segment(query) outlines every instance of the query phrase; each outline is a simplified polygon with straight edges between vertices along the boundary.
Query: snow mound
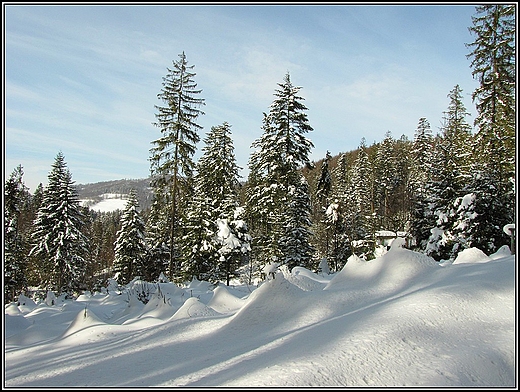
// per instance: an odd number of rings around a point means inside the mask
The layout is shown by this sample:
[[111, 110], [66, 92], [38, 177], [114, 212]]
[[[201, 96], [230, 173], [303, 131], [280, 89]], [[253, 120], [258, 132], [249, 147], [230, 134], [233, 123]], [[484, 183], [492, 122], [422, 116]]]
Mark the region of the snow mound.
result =
[[504, 245], [500, 248], [494, 253], [490, 255], [489, 254], [490, 259], [494, 259], [493, 260], [511, 256], [511, 251], [508, 245]]
[[262, 326], [262, 328], [290, 319], [299, 312], [302, 301], [300, 301], [307, 293], [292, 283], [285, 279], [282, 272], [278, 272], [273, 279], [266, 281], [252, 293], [247, 299], [245, 304], [233, 317], [233, 324], [245, 329]]
[[127, 320], [122, 324], [145, 327], [164, 322], [173, 316], [178, 308], [179, 307], [173, 308], [168, 302], [166, 297], [154, 295], [152, 297], [144, 307], [141, 313], [135, 318]]
[[6, 305], [5, 304], [4, 314], [6, 315], [15, 316], [20, 315], [22, 314], [17, 304], [13, 302]]
[[324, 289], [342, 289], [346, 286], [357, 289], [364, 289], [371, 286], [381, 288], [385, 286], [392, 288], [406, 284], [414, 280], [417, 276], [425, 271], [438, 267], [438, 263], [433, 259], [423, 254], [396, 246], [383, 255], [370, 261], [365, 261], [354, 255], [349, 258], [342, 270], [331, 279]]
[[322, 290], [329, 281], [307, 269], [302, 267], [294, 267], [291, 273], [287, 268], [279, 267], [284, 276], [284, 278], [301, 289], [305, 291]]
[[106, 323], [101, 320], [94, 312], [85, 307], [85, 309], [79, 312], [75, 318], [70, 325], [62, 335], [61, 338], [66, 337], [71, 335], [77, 332], [93, 326], [100, 325], [106, 325]]
[[238, 298], [234, 295], [229, 292], [224, 286], [220, 285], [213, 291], [213, 295], [207, 305], [209, 307], [220, 313], [231, 313], [235, 312], [243, 306], [245, 302], [245, 300]]
[[12, 311], [8, 313], [6, 312], [4, 316], [4, 338], [7, 338], [27, 329], [32, 323], [24, 317], [22, 313], [15, 314]]
[[457, 256], [453, 262], [453, 264], [474, 263], [486, 263], [492, 259], [488, 256], [481, 250], [477, 248], [467, 248], [460, 252], [459, 252]]
[[175, 320], [188, 318], [201, 317], [207, 317], [216, 316], [220, 315], [220, 313], [202, 303], [199, 299], [195, 297], [191, 297], [186, 300], [182, 306], [169, 320]]

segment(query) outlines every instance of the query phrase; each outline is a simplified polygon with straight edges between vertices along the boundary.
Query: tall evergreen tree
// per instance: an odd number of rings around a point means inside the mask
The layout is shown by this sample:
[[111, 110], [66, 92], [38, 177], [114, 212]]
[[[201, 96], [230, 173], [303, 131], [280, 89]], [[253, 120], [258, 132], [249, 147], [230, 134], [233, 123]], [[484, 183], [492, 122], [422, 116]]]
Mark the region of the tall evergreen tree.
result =
[[454, 235], [453, 230], [457, 213], [454, 207], [456, 200], [465, 194], [469, 180], [471, 145], [471, 127], [464, 118], [469, 115], [462, 101], [462, 91], [457, 84], [448, 95], [450, 99], [448, 110], [444, 113], [443, 124], [436, 148], [434, 166], [435, 164], [435, 174], [433, 178], [430, 198], [432, 205], [432, 210], [436, 220], [435, 228], [432, 232], [428, 241], [427, 253], [438, 259], [453, 259], [462, 248], [460, 237]]
[[35, 229], [33, 236], [35, 244], [30, 253], [39, 258], [41, 262], [40, 267], [47, 272], [47, 278], [41, 282], [42, 286], [61, 293], [71, 293], [82, 288], [84, 284], [84, 274], [87, 262], [84, 257], [88, 249], [88, 240], [80, 230], [84, 224], [77, 193], [71, 174], [66, 165], [64, 155], [59, 151], [48, 177], [48, 185], [44, 193], [43, 201], [34, 223]]
[[508, 239], [502, 229], [505, 224], [514, 222], [515, 214], [515, 181], [516, 81], [516, 55], [515, 50], [516, 24], [515, 5], [498, 5], [476, 6], [477, 15], [472, 18], [474, 24], [469, 29], [476, 37], [475, 41], [466, 45], [473, 50], [467, 56], [472, 59], [473, 76], [479, 81], [479, 85], [472, 94], [478, 112], [475, 122], [477, 129], [474, 148], [475, 154], [473, 173], [474, 177], [468, 193], [475, 194], [474, 209], [480, 214], [478, 218], [480, 231], [476, 231], [476, 226], [471, 227], [474, 246], [480, 246], [482, 250], [489, 253], [508, 243]]
[[516, 53], [515, 49], [516, 25], [515, 6], [503, 4], [489, 5], [476, 6], [477, 15], [472, 17], [473, 25], [469, 28], [470, 32], [476, 36], [475, 41], [465, 45], [473, 50], [466, 56], [472, 59], [471, 64], [473, 77], [479, 81], [479, 85], [472, 94], [478, 112], [475, 122], [477, 128], [477, 153], [489, 163], [494, 161], [500, 174], [508, 180], [514, 170], [516, 111]]
[[149, 280], [153, 277], [148, 276], [145, 263], [147, 250], [145, 239], [145, 225], [140, 213], [136, 191], [132, 188], [121, 219], [121, 228], [117, 233], [117, 238], [114, 244], [115, 253], [114, 270], [118, 283], [124, 285], [128, 283], [137, 276]]
[[337, 167], [332, 171], [333, 181], [332, 197], [333, 202], [329, 204], [326, 211], [327, 219], [327, 224], [332, 233], [332, 247], [329, 258], [331, 257], [329, 267], [334, 271], [340, 270], [346, 263], [352, 252], [351, 244], [352, 228], [358, 226], [355, 222], [357, 214], [353, 197], [351, 175], [352, 177], [352, 168], [350, 167], [347, 154], [345, 153], [339, 155]]
[[26, 272], [27, 268], [26, 241], [20, 228], [21, 222], [21, 216], [28, 201], [28, 191], [23, 181], [23, 167], [20, 165], [14, 169], [4, 187], [4, 302], [7, 303], [13, 301], [16, 295], [21, 293], [27, 286], [27, 279]]
[[374, 210], [379, 222], [377, 229], [390, 230], [395, 230], [392, 224], [392, 216], [394, 212], [393, 199], [396, 190], [398, 186], [396, 157], [394, 151], [395, 140], [393, 138], [390, 131], [386, 131], [384, 141], [377, 146], [376, 158], [374, 164]]
[[329, 247], [330, 235], [327, 220], [326, 211], [330, 202], [329, 198], [332, 191], [332, 179], [329, 167], [330, 160], [332, 158], [328, 150], [321, 166], [321, 170], [317, 181], [315, 194], [316, 196], [317, 211], [314, 215], [316, 220], [315, 219], [313, 227], [314, 235], [314, 240], [317, 246], [318, 257], [329, 257]]
[[417, 248], [424, 251], [432, 230], [435, 224], [435, 219], [430, 207], [430, 193], [434, 140], [430, 125], [427, 119], [423, 117], [419, 119], [418, 125], [415, 131], [412, 149], [412, 167], [409, 180], [409, 186], [411, 198], [411, 226], [410, 233], [415, 239]]
[[231, 126], [225, 121], [222, 125], [212, 127], [204, 140], [203, 154], [197, 164], [197, 173], [195, 177], [195, 195], [190, 203], [186, 234], [183, 240], [183, 246], [186, 268], [182, 268], [189, 277], [195, 276], [199, 279], [203, 279], [216, 282], [223, 279], [228, 280], [236, 271], [229, 270], [239, 265], [237, 260], [230, 261], [233, 252], [218, 253], [222, 244], [217, 235], [220, 229], [217, 222], [225, 221], [228, 228], [232, 221], [239, 203], [238, 197], [239, 183], [239, 170], [234, 153], [233, 141], [231, 137]]
[[179, 258], [178, 239], [180, 235], [180, 229], [176, 226], [180, 216], [181, 199], [189, 190], [189, 181], [192, 176], [195, 165], [193, 158], [196, 149], [196, 145], [200, 139], [198, 132], [202, 128], [196, 121], [198, 117], [204, 113], [198, 108], [204, 104], [204, 99], [196, 98], [201, 92], [194, 80], [193, 65], [189, 66], [184, 51], [178, 61], [173, 61], [173, 69], [168, 68], [168, 73], [163, 79], [163, 87], [158, 97], [163, 102], [164, 106], [155, 106], [158, 111], [156, 115], [157, 122], [153, 124], [159, 127], [163, 136], [151, 143], [155, 146], [150, 150], [151, 174], [154, 179], [152, 186], [161, 190], [155, 194], [162, 196], [160, 207], [167, 209], [166, 213], [168, 217], [169, 276], [171, 280], [179, 269]]
[[[264, 115], [263, 128], [264, 132], [260, 139], [253, 142], [253, 147], [258, 148], [250, 157], [251, 182], [248, 194], [248, 204], [252, 209], [248, 214], [250, 218], [257, 219], [261, 222], [253, 236], [261, 239], [262, 254], [258, 255], [264, 265], [272, 261], [272, 257], [288, 258], [282, 254], [288, 250], [275, 249], [281, 245], [280, 239], [288, 234], [284, 228], [285, 224], [283, 214], [293, 202], [292, 197], [300, 197], [298, 192], [290, 192], [291, 189], [301, 189], [301, 175], [299, 171], [303, 166], [310, 165], [309, 155], [313, 144], [305, 135], [314, 129], [310, 126], [305, 110], [309, 110], [300, 102], [304, 99], [297, 94], [301, 88], [293, 85], [287, 72], [283, 83], [278, 84], [279, 89], [275, 90], [275, 99], [270, 106], [269, 115]], [[286, 238], [283, 243], [288, 243]]]
[[368, 153], [365, 138], [362, 138], [360, 144], [357, 157], [354, 163], [353, 171], [351, 179], [351, 186], [353, 197], [352, 204], [354, 208], [347, 222], [347, 229], [350, 238], [351, 244], [357, 244], [353, 250], [357, 253], [363, 255], [367, 258], [371, 258], [373, 254], [373, 244], [371, 244], [373, 234], [375, 230], [373, 220], [373, 172]]

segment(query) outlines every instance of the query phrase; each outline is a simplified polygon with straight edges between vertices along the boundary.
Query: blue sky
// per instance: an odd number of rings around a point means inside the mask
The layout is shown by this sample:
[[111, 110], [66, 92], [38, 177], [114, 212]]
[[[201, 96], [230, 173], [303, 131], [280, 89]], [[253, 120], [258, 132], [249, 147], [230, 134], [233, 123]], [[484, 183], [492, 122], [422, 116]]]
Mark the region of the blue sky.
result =
[[195, 160], [200, 156], [205, 135], [211, 127], [227, 122], [231, 125], [237, 162], [245, 180], [252, 142], [261, 136], [262, 113], [267, 111], [274, 98], [273, 94], [288, 71], [293, 85], [300, 86], [312, 131], [308, 135], [314, 144], [311, 159], [318, 161], [329, 151], [332, 155], [356, 149], [364, 136], [368, 144], [382, 141], [388, 130], [395, 139], [404, 135], [412, 139], [420, 117], [426, 117], [436, 134], [449, 103], [448, 95], [457, 83], [463, 91], [465, 107], [473, 115], [467, 119], [472, 125], [476, 112], [470, 95], [478, 85], [472, 76], [466, 43], [475, 41], [469, 31], [475, 11], [475, 5], [413, 5], [337, 4], [321, 6], [302, 3], [298, 5], [141, 5], [129, 3], [122, 5], [25, 5], [4, 3], [4, 179], [20, 164], [24, 167], [24, 181], [33, 191], [40, 182], [45, 185], [57, 152], [62, 151], [74, 181], [78, 184], [127, 178], [148, 177], [151, 142], [161, 136], [159, 128], [153, 126], [162, 79], [183, 50], [196, 75], [195, 80], [206, 103], [198, 123], [204, 127]]

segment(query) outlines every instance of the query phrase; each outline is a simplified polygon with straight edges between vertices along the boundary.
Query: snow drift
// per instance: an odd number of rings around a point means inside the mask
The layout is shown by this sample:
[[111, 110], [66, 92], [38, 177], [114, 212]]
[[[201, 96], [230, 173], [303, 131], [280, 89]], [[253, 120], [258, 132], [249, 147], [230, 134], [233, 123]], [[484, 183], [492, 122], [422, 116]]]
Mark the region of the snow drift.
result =
[[146, 305], [127, 293], [130, 288], [83, 296], [74, 301], [57, 300], [54, 306], [42, 303], [27, 307], [15, 303], [5, 306], [5, 386], [10, 387], [50, 387], [71, 386], [94, 387], [196, 387], [225, 386], [232, 387], [279, 386], [362, 387], [366, 386], [463, 387], [512, 387], [516, 385], [515, 338], [515, 257], [503, 251], [484, 257], [477, 250], [468, 250], [453, 264], [440, 264], [421, 254], [401, 248], [397, 244], [390, 251], [369, 262], [352, 256], [343, 269], [335, 274], [319, 274], [297, 267], [290, 272], [282, 267], [254, 290], [238, 284], [233, 287], [213, 286], [205, 282], [194, 281], [184, 288], [168, 283], [161, 283], [161, 295], [154, 294]]

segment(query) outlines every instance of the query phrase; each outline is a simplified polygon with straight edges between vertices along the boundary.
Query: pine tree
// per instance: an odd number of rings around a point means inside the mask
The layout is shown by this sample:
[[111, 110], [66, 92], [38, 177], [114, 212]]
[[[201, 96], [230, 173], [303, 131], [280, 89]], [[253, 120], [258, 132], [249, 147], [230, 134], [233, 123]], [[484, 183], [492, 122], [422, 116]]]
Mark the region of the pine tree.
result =
[[475, 41], [466, 45], [473, 50], [466, 56], [471, 59], [472, 75], [481, 83], [472, 94], [473, 100], [476, 104], [478, 114], [475, 120], [475, 124], [478, 128], [477, 135], [477, 154], [489, 163], [494, 162], [502, 168], [496, 168], [508, 179], [514, 169], [516, 112], [515, 95], [516, 84], [515, 39], [516, 35], [515, 26], [516, 22], [514, 5], [484, 5], [476, 7], [477, 16], [472, 17], [473, 25], [469, 29], [476, 37]]
[[315, 194], [316, 198], [317, 210], [314, 215], [316, 219], [313, 226], [314, 236], [314, 240], [317, 245], [318, 258], [329, 257], [329, 237], [330, 235], [327, 222], [327, 218], [325, 213], [329, 205], [330, 200], [329, 199], [332, 189], [332, 179], [329, 167], [331, 156], [328, 150], [321, 166], [321, 170], [317, 181]]
[[154, 178], [152, 186], [162, 190], [158, 193], [164, 196], [161, 201], [160, 207], [166, 209], [169, 223], [168, 232], [169, 262], [169, 276], [171, 280], [180, 267], [179, 258], [178, 239], [181, 235], [177, 223], [180, 219], [181, 200], [188, 193], [195, 163], [192, 158], [196, 150], [196, 145], [200, 139], [197, 132], [203, 128], [196, 122], [197, 118], [204, 113], [198, 108], [204, 104], [204, 99], [195, 97], [201, 92], [194, 81], [193, 65], [189, 66], [184, 51], [178, 61], [174, 61], [172, 69], [168, 68], [168, 73], [163, 79], [163, 87], [158, 97], [163, 102], [165, 106], [155, 106], [158, 111], [156, 115], [157, 121], [154, 125], [160, 128], [163, 136], [151, 143], [155, 146], [150, 151], [151, 173]]
[[312, 130], [305, 112], [306, 108], [301, 101], [303, 98], [297, 95], [300, 89], [291, 83], [288, 72], [283, 83], [277, 85], [281, 88], [275, 90], [275, 99], [271, 105], [269, 114], [264, 114], [263, 125], [263, 134], [260, 139], [255, 140], [252, 146], [257, 149], [250, 157], [250, 181], [248, 195], [249, 219], [255, 222], [253, 236], [258, 242], [259, 254], [254, 254], [264, 265], [281, 257], [287, 259], [287, 249], [280, 249], [280, 239], [284, 236], [284, 244], [288, 244], [286, 225], [283, 214], [293, 202], [292, 197], [300, 197], [299, 192], [293, 192], [301, 187], [301, 175], [298, 171], [304, 166], [310, 166], [309, 153], [314, 144], [304, 135]]
[[353, 251], [368, 259], [372, 258], [374, 249], [372, 241], [373, 233], [375, 232], [373, 218], [373, 173], [371, 164], [368, 153], [365, 139], [362, 138], [360, 144], [357, 157], [354, 163], [353, 172], [351, 177], [352, 201], [353, 209], [346, 223], [348, 235], [352, 244], [358, 245], [353, 247]]
[[397, 177], [397, 164], [394, 149], [395, 141], [392, 136], [390, 131], [386, 132], [383, 142], [378, 145], [374, 167], [374, 209], [380, 223], [377, 229], [388, 230], [396, 230], [392, 224], [392, 216], [394, 212], [393, 199], [396, 190], [399, 184]]
[[225, 281], [228, 287], [231, 279], [237, 277], [239, 267], [245, 266], [248, 260], [251, 249], [250, 243], [252, 239], [248, 232], [248, 228], [242, 216], [245, 209], [240, 207], [236, 209], [232, 222], [225, 218], [217, 220], [218, 231], [216, 236], [218, 246], [219, 262], [216, 270], [220, 281]]
[[448, 110], [444, 113], [443, 124], [434, 155], [435, 174], [432, 179], [432, 185], [430, 198], [432, 205], [432, 210], [436, 220], [435, 228], [429, 238], [427, 248], [427, 254], [437, 259], [454, 259], [457, 253], [463, 248], [460, 238], [453, 233], [457, 212], [454, 208], [456, 200], [465, 194], [469, 180], [471, 145], [471, 128], [464, 118], [469, 115], [462, 101], [462, 91], [457, 84], [448, 95], [450, 99]]
[[145, 280], [150, 278], [147, 273], [145, 261], [147, 249], [145, 239], [145, 225], [140, 213], [139, 208], [136, 191], [132, 189], [121, 218], [121, 228], [117, 233], [117, 238], [114, 244], [115, 253], [114, 270], [118, 283], [124, 285], [128, 283], [133, 279], [138, 276]]
[[502, 229], [505, 224], [514, 222], [515, 214], [515, 154], [516, 103], [515, 24], [515, 5], [484, 5], [476, 7], [477, 16], [473, 17], [473, 26], [468, 29], [476, 35], [475, 42], [466, 45], [473, 50], [467, 57], [472, 59], [473, 76], [481, 83], [472, 94], [478, 114], [475, 120], [477, 131], [475, 135], [473, 177], [468, 193], [475, 196], [474, 209], [478, 216], [478, 226], [467, 227], [471, 232], [472, 246], [480, 246], [484, 252], [493, 252], [501, 246], [508, 243], [508, 239]]
[[357, 225], [355, 222], [356, 211], [352, 189], [352, 183], [351, 179], [352, 173], [352, 169], [348, 162], [348, 154], [344, 153], [339, 156], [337, 167], [332, 172], [333, 182], [332, 197], [333, 201], [327, 208], [326, 212], [328, 229], [332, 231], [332, 249], [330, 253], [331, 260], [328, 266], [334, 271], [339, 271], [346, 263], [348, 259], [352, 254], [351, 240], [350, 236], [352, 235], [351, 229]]
[[185, 233], [182, 239], [182, 244], [181, 248], [183, 261], [181, 266], [183, 279], [189, 281], [194, 277], [198, 280], [203, 280], [213, 282], [218, 282], [216, 271], [217, 257], [215, 248], [216, 222], [212, 218], [212, 207], [210, 199], [205, 195], [200, 193], [197, 185], [195, 194], [187, 209], [187, 214], [183, 226]]
[[215, 282], [222, 280], [228, 281], [235, 271], [229, 270], [239, 266], [239, 260], [231, 260], [233, 251], [222, 251], [222, 240], [217, 235], [220, 229], [217, 222], [225, 223], [230, 231], [234, 219], [234, 215], [238, 207], [239, 170], [234, 153], [233, 141], [231, 137], [231, 126], [225, 121], [222, 125], [212, 127], [204, 140], [203, 154], [197, 164], [197, 173], [195, 177], [195, 195], [190, 206], [183, 246], [186, 268], [183, 269], [187, 275]]
[[301, 266], [314, 271], [318, 265], [312, 265], [312, 256], [315, 250], [310, 243], [310, 238], [312, 234], [309, 229], [311, 225], [310, 216], [310, 196], [307, 182], [303, 176], [301, 176], [300, 184], [290, 186], [288, 194], [288, 202], [284, 217], [282, 235], [279, 241], [281, 252], [281, 264], [287, 266], [289, 270], [297, 266]]
[[38, 257], [41, 262], [41, 267], [47, 275], [41, 283], [42, 287], [47, 287], [59, 293], [66, 293], [70, 294], [84, 286], [84, 273], [86, 269], [87, 262], [84, 257], [88, 249], [88, 240], [81, 231], [84, 222], [78, 199], [77, 191], [73, 185], [71, 173], [67, 168], [63, 154], [59, 151], [48, 177], [48, 185], [44, 193], [43, 201], [34, 223], [35, 229], [33, 236], [35, 244], [31, 251], [31, 255]]
[[21, 216], [27, 202], [28, 196], [28, 192], [23, 180], [23, 167], [20, 165], [14, 169], [4, 187], [4, 302], [8, 303], [14, 300], [16, 295], [21, 293], [27, 286], [27, 278], [26, 274], [27, 264], [27, 259], [25, 251], [26, 245], [26, 240], [23, 235], [21, 228]]
[[427, 119], [423, 117], [419, 119], [418, 125], [415, 131], [412, 149], [412, 155], [413, 163], [409, 180], [409, 190], [411, 197], [411, 216], [410, 233], [415, 239], [417, 248], [421, 250], [425, 249], [431, 233], [431, 229], [435, 226], [435, 218], [430, 207], [430, 194], [434, 141], [430, 125]]

